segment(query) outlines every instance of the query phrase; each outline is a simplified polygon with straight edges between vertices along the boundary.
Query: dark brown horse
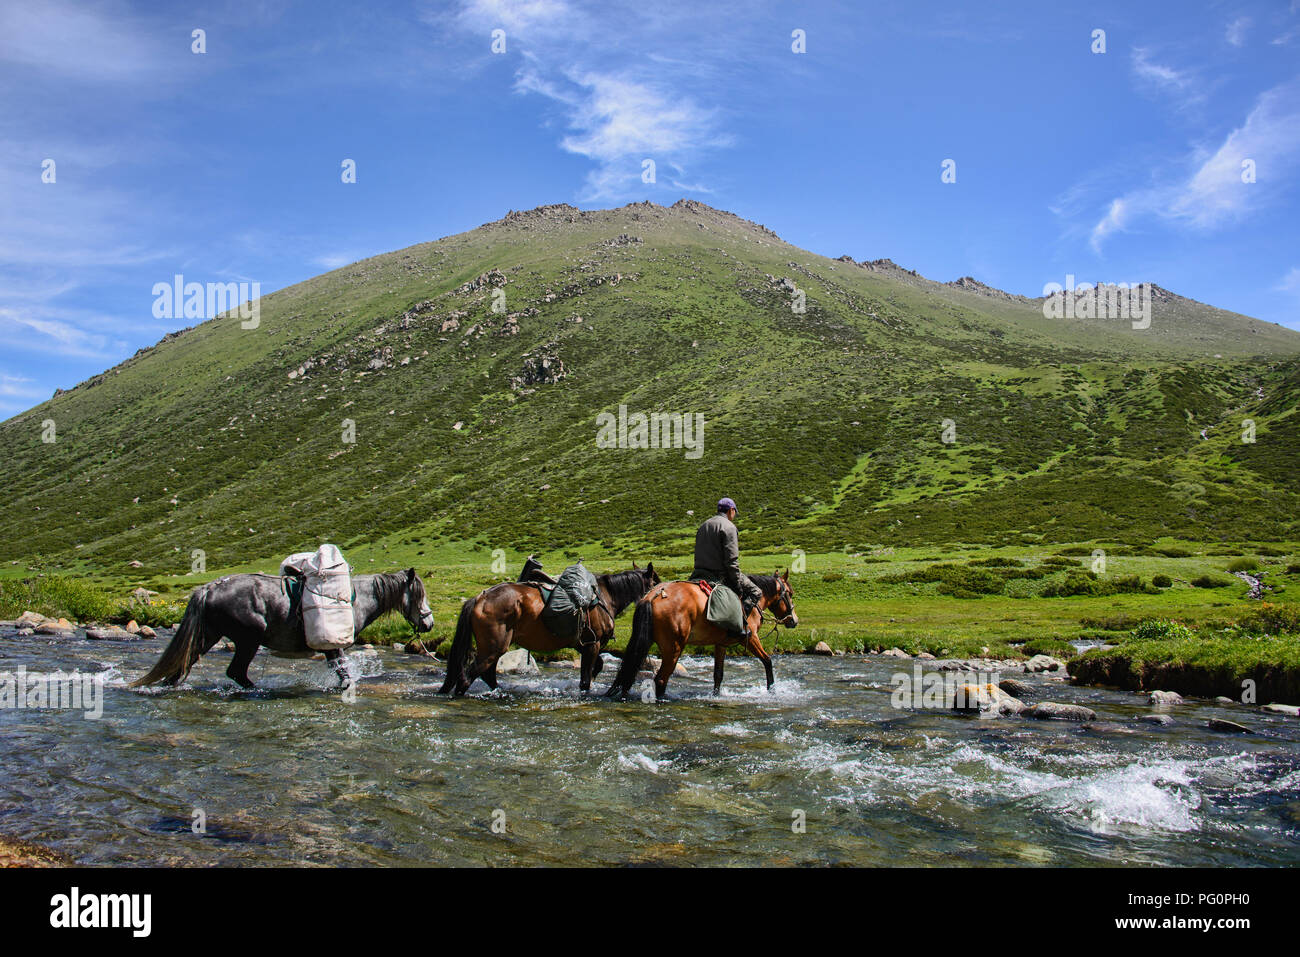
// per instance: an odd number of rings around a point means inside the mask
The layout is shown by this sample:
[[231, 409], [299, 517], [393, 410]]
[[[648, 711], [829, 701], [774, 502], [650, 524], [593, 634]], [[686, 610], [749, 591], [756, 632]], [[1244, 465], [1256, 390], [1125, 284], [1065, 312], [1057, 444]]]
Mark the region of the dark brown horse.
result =
[[[707, 596], [696, 581], [677, 581], [654, 587], [638, 603], [634, 614], [631, 639], [623, 655], [620, 669], [606, 695], [626, 697], [652, 644], [657, 645], [661, 658], [660, 668], [654, 680], [656, 699], [662, 699], [680, 656], [687, 645], [714, 646], [714, 694], [721, 689], [726, 647], [739, 642], [737, 638], [706, 620]], [[797, 627], [798, 622], [787, 572], [783, 574], [749, 576], [763, 596], [746, 621], [747, 632], [743, 645], [763, 662], [769, 691], [774, 683], [772, 663], [758, 636], [758, 628], [764, 612], [770, 608], [777, 621], [789, 628]]]
[[[448, 658], [447, 675], [439, 693], [463, 694], [478, 677], [495, 690], [497, 686], [496, 664], [499, 658], [514, 644], [532, 651], [545, 652], [575, 646], [581, 653], [580, 689], [586, 693], [602, 666], [601, 653], [614, 635], [614, 618], [660, 581], [651, 564], [644, 568], [597, 576], [599, 604], [591, 609], [576, 638], [567, 639], [556, 636], [541, 620], [544, 601], [538, 588], [526, 583], [505, 582], [491, 587], [463, 603]], [[466, 669], [471, 640], [477, 648], [474, 663]]]

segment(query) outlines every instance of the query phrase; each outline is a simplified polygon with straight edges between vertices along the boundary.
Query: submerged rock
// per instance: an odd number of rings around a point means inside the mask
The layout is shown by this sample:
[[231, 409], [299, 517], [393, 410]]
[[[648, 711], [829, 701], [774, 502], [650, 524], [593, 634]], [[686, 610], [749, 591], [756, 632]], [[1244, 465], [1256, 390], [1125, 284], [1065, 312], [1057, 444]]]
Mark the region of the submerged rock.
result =
[[1137, 719], [1145, 723], [1167, 726], [1174, 724], [1174, 719], [1167, 714], [1155, 713], [1140, 715]]
[[1208, 720], [1206, 727], [1210, 729], [1223, 732], [1236, 733], [1251, 733], [1249, 728], [1235, 722], [1217, 718]]
[[1263, 710], [1272, 713], [1280, 714], [1295, 717], [1300, 717], [1300, 706], [1287, 704], [1275, 703], [1271, 703], [1263, 706]]
[[1094, 721], [1097, 717], [1096, 712], [1084, 706], [1049, 702], [1042, 702], [1022, 710], [1021, 714], [1040, 719], [1078, 721]]

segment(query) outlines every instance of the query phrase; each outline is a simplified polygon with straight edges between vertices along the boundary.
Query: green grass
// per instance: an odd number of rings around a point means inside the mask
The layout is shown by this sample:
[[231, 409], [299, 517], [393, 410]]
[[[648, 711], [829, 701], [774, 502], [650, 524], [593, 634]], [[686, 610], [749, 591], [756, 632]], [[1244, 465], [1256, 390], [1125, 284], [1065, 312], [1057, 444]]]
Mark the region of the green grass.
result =
[[[1173, 296], [1145, 335], [1104, 320], [1044, 320], [1037, 303], [1006, 300], [808, 254], [746, 221], [697, 205], [536, 212], [361, 262], [266, 296], [256, 331], [228, 317], [202, 323], [0, 426], [5, 509], [0, 514], [0, 560], [19, 572], [128, 575], [127, 563], [138, 559], [149, 577], [186, 574], [198, 549], [211, 569], [238, 566], [332, 540], [377, 569], [399, 553], [468, 547], [597, 555], [682, 553], [699, 520], [721, 493], [739, 498], [747, 549], [857, 552], [961, 544], [990, 548], [1108, 541], [1117, 547], [1145, 547], [1174, 537], [1263, 552], [1300, 537], [1300, 496], [1294, 465], [1300, 392], [1300, 335]], [[688, 461], [681, 450], [596, 449], [596, 415], [622, 404], [634, 411], [700, 412], [706, 417], [704, 457]], [[562, 358], [569, 376], [526, 393], [510, 387], [528, 355], [544, 346]], [[461, 293], [462, 283], [499, 268], [518, 334], [508, 334], [485, 289]], [[808, 312], [796, 315], [764, 276], [792, 277], [808, 294]], [[973, 574], [952, 593], [991, 594], [992, 580]], [[58, 441], [42, 444], [39, 425], [51, 417]], [[1256, 443], [1240, 442], [1245, 417], [1256, 421]], [[956, 444], [939, 439], [945, 418], [956, 421]], [[642, 237], [640, 245], [607, 246], [621, 232]], [[356, 443], [342, 442], [344, 419], [355, 422]], [[366, 365], [387, 349], [392, 363], [376, 371]], [[308, 360], [318, 364], [304, 376], [288, 377]]]
[[123, 623], [134, 619], [138, 624], [154, 626], [175, 624], [183, 614], [184, 605], [165, 600], [156, 599], [148, 604], [132, 601], [128, 595], [117, 594], [120, 589], [106, 588], [86, 580], [51, 575], [20, 579], [0, 579], [0, 619], [14, 619], [25, 611], [33, 611], [51, 618], [65, 618], [78, 623]]

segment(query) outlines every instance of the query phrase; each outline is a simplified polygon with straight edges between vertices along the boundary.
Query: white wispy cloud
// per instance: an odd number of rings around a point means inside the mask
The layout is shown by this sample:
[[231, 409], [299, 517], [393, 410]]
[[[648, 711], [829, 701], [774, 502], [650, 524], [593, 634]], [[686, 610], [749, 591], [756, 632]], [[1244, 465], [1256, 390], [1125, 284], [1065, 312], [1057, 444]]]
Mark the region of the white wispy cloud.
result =
[[346, 252], [319, 255], [311, 260], [312, 264], [330, 270], [334, 270], [358, 261], [365, 257]]
[[[95, 5], [71, 3], [60, 0], [47, 0], [36, 4], [10, 3], [0, 5], [0, 63], [6, 63], [37, 71], [48, 77], [63, 77], [78, 81], [113, 82], [143, 80], [155, 74], [169, 57], [166, 40], [150, 31], [126, 9], [118, 5]], [[176, 51], [188, 50], [187, 36], [178, 31], [175, 39]]]
[[1300, 265], [1290, 269], [1286, 275], [1282, 278], [1274, 288], [1274, 291], [1289, 293], [1300, 296]]
[[[1159, 219], [1171, 224], [1209, 230], [1238, 222], [1262, 206], [1300, 175], [1300, 77], [1262, 93], [1241, 126], [1231, 131], [1215, 150], [1196, 149], [1180, 166], [1190, 171], [1174, 182], [1135, 190], [1112, 199], [1104, 216], [1093, 226], [1090, 243], [1097, 252], [1108, 237], [1142, 220]], [[1243, 163], [1249, 160], [1255, 163], [1256, 182], [1243, 182]]]
[[[685, 192], [709, 192], [709, 187], [691, 169], [701, 157], [734, 141], [724, 128], [723, 110], [690, 91], [701, 88], [699, 58], [679, 54], [698, 25], [686, 32], [670, 10], [634, 5], [586, 5], [554, 0], [507, 3], [502, 0], [467, 0], [455, 21], [461, 29], [482, 34], [485, 44], [492, 29], [505, 29], [508, 50], [520, 57], [514, 88], [517, 93], [543, 97], [559, 110], [565, 130], [557, 144], [560, 149], [592, 161], [580, 198], [587, 200], [606, 200], [644, 194], [643, 160], [654, 160], [657, 182]], [[675, 170], [677, 176], [660, 176], [665, 169]]]
[[1157, 93], [1173, 102], [1178, 110], [1185, 111], [1202, 104], [1207, 98], [1197, 73], [1187, 69], [1180, 69], [1152, 59], [1152, 51], [1146, 47], [1136, 47], [1132, 55], [1132, 68], [1142, 87]]
[[1240, 47], [1244, 45], [1246, 34], [1253, 21], [1249, 16], [1243, 16], [1235, 19], [1228, 25], [1225, 36], [1226, 42], [1235, 47]]

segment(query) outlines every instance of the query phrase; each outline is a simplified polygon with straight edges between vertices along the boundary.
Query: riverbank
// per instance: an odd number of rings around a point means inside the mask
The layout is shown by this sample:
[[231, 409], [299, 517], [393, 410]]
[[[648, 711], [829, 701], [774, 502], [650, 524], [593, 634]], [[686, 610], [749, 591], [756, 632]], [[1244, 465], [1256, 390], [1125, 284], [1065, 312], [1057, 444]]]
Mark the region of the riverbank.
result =
[[[1192, 696], [1242, 698], [1242, 681], [1253, 681], [1259, 702], [1300, 703], [1300, 605], [1287, 604], [1288, 588], [1300, 595], [1300, 572], [1295, 548], [1160, 542], [1144, 549], [1108, 546], [1109, 552], [1090, 544], [1046, 548], [918, 549], [879, 553], [761, 556], [745, 562], [749, 571], [789, 564], [800, 625], [796, 630], [762, 628], [763, 645], [775, 654], [896, 654], [919, 658], [1023, 661], [1041, 653], [1066, 661], [1076, 682], [1139, 690], [1172, 690]], [[0, 577], [0, 620], [34, 612], [26, 625], [36, 632], [127, 640], [157, 627], [162, 635], [182, 617], [190, 589], [200, 583], [246, 567], [185, 576], [89, 572], [84, 576], [33, 574], [7, 568]], [[461, 602], [510, 574], [522, 560], [501, 562], [479, 549], [424, 548], [394, 548], [389, 567], [415, 566], [422, 574], [435, 617], [435, 629], [416, 644], [409, 624], [394, 614], [378, 620], [358, 637], [358, 642], [446, 656]], [[686, 557], [654, 559], [661, 577], [670, 581], [689, 568]], [[629, 567], [631, 559], [597, 556], [586, 563], [598, 573]], [[631, 615], [618, 621], [613, 650], [625, 646]], [[1152, 637], [1151, 623], [1176, 622], [1185, 629]], [[553, 571], [577, 556], [543, 555]], [[363, 549], [356, 549], [357, 565], [374, 566]], [[567, 650], [538, 660], [577, 657]]]
[[0, 868], [65, 867], [73, 865], [74, 861], [69, 857], [42, 845], [20, 839], [0, 835]]

